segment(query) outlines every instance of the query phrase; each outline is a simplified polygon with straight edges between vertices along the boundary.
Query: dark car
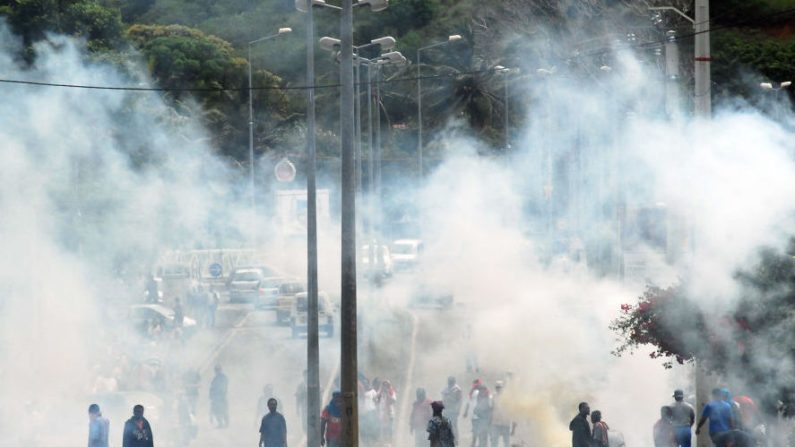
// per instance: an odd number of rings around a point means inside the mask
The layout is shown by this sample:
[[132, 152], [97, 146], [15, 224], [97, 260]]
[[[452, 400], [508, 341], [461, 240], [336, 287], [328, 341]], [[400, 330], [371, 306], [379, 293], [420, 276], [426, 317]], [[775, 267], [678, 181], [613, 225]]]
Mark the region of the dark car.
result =
[[226, 287], [229, 294], [230, 302], [236, 302], [251, 303], [255, 302], [261, 293], [260, 288], [260, 283], [267, 278], [280, 277], [281, 275], [276, 271], [268, 267], [260, 266], [255, 267], [244, 267], [236, 268], [229, 276], [226, 283]]

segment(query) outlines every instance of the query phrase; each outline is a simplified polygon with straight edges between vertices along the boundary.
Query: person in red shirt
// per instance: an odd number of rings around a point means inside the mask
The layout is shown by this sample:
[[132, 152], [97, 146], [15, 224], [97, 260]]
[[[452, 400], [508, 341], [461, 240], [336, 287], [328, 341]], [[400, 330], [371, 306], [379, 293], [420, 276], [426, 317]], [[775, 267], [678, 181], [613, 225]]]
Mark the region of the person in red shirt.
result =
[[340, 392], [334, 392], [331, 401], [324, 409], [321, 414], [321, 446], [336, 447], [341, 447], [342, 443], [342, 396]]

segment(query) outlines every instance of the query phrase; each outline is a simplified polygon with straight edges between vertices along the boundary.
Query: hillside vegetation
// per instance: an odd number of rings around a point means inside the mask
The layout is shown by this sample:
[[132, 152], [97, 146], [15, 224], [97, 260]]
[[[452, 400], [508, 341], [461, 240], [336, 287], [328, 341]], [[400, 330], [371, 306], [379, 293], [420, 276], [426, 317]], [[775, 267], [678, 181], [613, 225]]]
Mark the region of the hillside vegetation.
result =
[[[299, 153], [304, 133], [304, 93], [301, 89], [280, 90], [276, 87], [305, 85], [304, 15], [295, 11], [294, 0], [0, 0], [0, 13], [28, 46], [22, 60], [34, 61], [31, 45], [53, 31], [85, 38], [91, 57], [128, 67], [127, 61], [143, 58], [153, 80], [161, 87], [180, 89], [229, 89], [221, 92], [168, 92], [165, 97], [179, 113], [196, 117], [210, 129], [217, 151], [243, 164], [247, 163], [248, 123], [247, 60], [248, 42], [273, 33], [280, 27], [292, 27], [293, 33], [252, 46], [256, 156]], [[682, 36], [690, 33], [690, 25], [675, 15], [664, 15], [662, 23], [652, 24], [647, 7], [655, 1], [605, 0], [504, 0], [489, 2], [470, 0], [391, 0], [389, 9], [378, 14], [359, 7], [355, 13], [355, 44], [361, 44], [388, 34], [398, 39], [397, 49], [414, 62], [417, 48], [459, 33], [463, 41], [423, 53], [422, 75], [440, 75], [424, 82], [423, 91], [429, 134], [455, 116], [465, 123], [464, 130], [497, 150], [504, 147], [503, 79], [493, 73], [492, 66], [561, 67], [576, 50], [602, 48], [631, 31], [639, 43], [660, 40], [666, 28], [678, 29]], [[715, 96], [756, 94], [747, 77], [780, 81], [792, 79], [795, 66], [792, 19], [795, 0], [723, 0], [712, 4]], [[407, 158], [416, 150], [416, 83], [410, 80], [383, 84], [382, 124], [387, 157]], [[318, 149], [323, 156], [334, 157], [338, 151], [337, 88], [318, 89]], [[331, 55], [317, 48], [317, 84], [336, 84], [337, 66]], [[316, 36], [339, 36], [338, 12], [318, 8], [316, 15]], [[414, 77], [416, 66], [383, 70], [386, 80]], [[522, 124], [524, 108], [514, 103], [508, 121], [513, 129]], [[691, 13], [690, 0], [665, 1]], [[692, 36], [681, 40], [683, 52], [692, 51]], [[683, 57], [683, 73], [691, 72], [687, 57]], [[688, 89], [692, 80], [687, 74], [681, 82]], [[428, 156], [433, 158], [435, 149], [431, 143]], [[376, 50], [362, 55], [377, 56]], [[598, 60], [579, 62], [598, 64]]]

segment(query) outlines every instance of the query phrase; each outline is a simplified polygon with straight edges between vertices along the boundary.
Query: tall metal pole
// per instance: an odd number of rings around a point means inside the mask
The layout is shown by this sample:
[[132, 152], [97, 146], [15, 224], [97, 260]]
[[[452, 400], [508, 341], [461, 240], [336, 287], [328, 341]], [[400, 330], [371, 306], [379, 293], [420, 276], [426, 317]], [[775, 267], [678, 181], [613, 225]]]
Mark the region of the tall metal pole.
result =
[[341, 34], [341, 55], [340, 74], [341, 92], [340, 109], [341, 127], [340, 131], [342, 160], [341, 173], [342, 190], [341, 195], [341, 301], [341, 374], [342, 395], [344, 400], [342, 444], [347, 447], [358, 447], [357, 362], [357, 294], [356, 269], [355, 206], [355, 161], [353, 155], [354, 119], [353, 108], [353, 27], [352, 0], [342, 0]]
[[418, 177], [420, 181], [422, 181], [423, 175], [423, 128], [422, 105], [422, 96], [421, 73], [421, 52], [419, 48], [417, 51], [417, 96], [418, 118], [418, 147], [417, 151], [418, 163]]
[[[707, 119], [711, 118], [711, 81], [710, 64], [711, 60], [710, 37], [710, 27], [709, 0], [695, 0], [695, 17], [694, 30], [696, 34], [695, 39], [695, 79], [694, 100], [696, 118]], [[700, 363], [696, 362], [695, 366], [696, 372], [696, 391], [697, 411], [699, 413], [709, 399], [708, 391], [712, 381]], [[711, 444], [706, 434], [700, 434], [697, 440], [698, 447], [706, 447]]]
[[318, 269], [317, 232], [316, 188], [315, 99], [314, 44], [315, 46], [312, 0], [306, 0], [307, 13], [305, 19], [306, 34], [307, 72], [307, 144], [307, 287], [307, 423], [307, 447], [319, 447], [321, 443], [320, 420], [319, 343], [318, 324]]
[[380, 238], [381, 224], [381, 216], [382, 172], [381, 166], [382, 162], [381, 118], [381, 93], [380, 89], [381, 75], [381, 66], [376, 65], [375, 90], [375, 105], [376, 109], [375, 118], [375, 144], [374, 153], [375, 163], [374, 212], [372, 217], [375, 224], [374, 239], [375, 247], [371, 247], [371, 251], [375, 253], [375, 262], [370, 265], [374, 268], [379, 266], [380, 257], [377, 255]]
[[249, 131], [249, 176], [250, 183], [249, 188], [250, 200], [252, 212], [255, 212], [255, 194], [254, 171], [254, 129], [253, 106], [252, 73], [251, 48], [251, 42], [248, 45], [248, 85]]
[[505, 148], [506, 150], [510, 148], [510, 143], [509, 120], [509, 79], [506, 71], [506, 75], [504, 81], [504, 95], [505, 107], [504, 120], [505, 142]]
[[676, 39], [676, 30], [670, 30], [666, 32], [665, 54], [666, 80], [666, 105], [668, 117], [675, 118], [679, 113], [680, 108], [679, 87], [679, 51]]
[[356, 183], [357, 191], [361, 196], [362, 188], [362, 150], [361, 131], [362, 127], [361, 122], [361, 67], [359, 58], [358, 57], [354, 66], [355, 90], [355, 141], [354, 145], [355, 149], [356, 165]]
[[710, 27], [709, 0], [695, 0], [695, 21], [694, 25], [695, 31], [695, 89], [694, 93], [695, 111], [697, 117], [704, 118], [709, 118], [711, 115], [711, 75], [710, 71], [711, 65], [710, 32]]

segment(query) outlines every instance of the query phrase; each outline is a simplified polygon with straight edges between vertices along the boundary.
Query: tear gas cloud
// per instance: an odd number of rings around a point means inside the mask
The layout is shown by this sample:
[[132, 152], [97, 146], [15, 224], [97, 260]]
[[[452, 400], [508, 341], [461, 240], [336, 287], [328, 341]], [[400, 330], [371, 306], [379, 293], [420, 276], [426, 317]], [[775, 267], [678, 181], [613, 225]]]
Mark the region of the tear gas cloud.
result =
[[[425, 251], [421, 280], [452, 292], [457, 303], [452, 314], [441, 314], [419, 341], [413, 378], [403, 386], [425, 386], [434, 398], [449, 374], [458, 375], [461, 384], [481, 373], [488, 381], [508, 377], [509, 404], [534, 437], [553, 445], [568, 445], [567, 423], [580, 400], [587, 400], [630, 445], [650, 444], [651, 426], [673, 388], [690, 386], [690, 369], [683, 367], [668, 372], [642, 354], [618, 359], [610, 355], [616, 337], [607, 327], [620, 307], [640, 294], [646, 276], [664, 286], [684, 274], [706, 307], [730, 306], [738, 291], [732, 274], [753, 261], [760, 245], [782, 246], [792, 232], [792, 203], [795, 175], [786, 129], [751, 110], [718, 111], [713, 122], [668, 120], [661, 112], [663, 104], [649, 104], [646, 92], [660, 88], [660, 75], [628, 54], [594, 87], [589, 80], [531, 82], [515, 96], [528, 102], [527, 126], [511, 154], [499, 159], [479, 157], [477, 143], [449, 133], [437, 136], [453, 149], [418, 191], [405, 184], [398, 190], [419, 196]], [[68, 421], [82, 421], [89, 372], [119, 334], [106, 310], [108, 302], [139, 293], [134, 282], [118, 285], [118, 278], [140, 277], [165, 249], [251, 245], [253, 220], [264, 233], [279, 233], [269, 220], [252, 216], [245, 199], [245, 181], [206, 145], [207, 135], [193, 120], [175, 116], [155, 94], [147, 94], [5, 85], [0, 91], [0, 131], [5, 147], [0, 153], [0, 242], [4, 248], [1, 273], [0, 388], [8, 412], [21, 408], [66, 409]], [[599, 255], [618, 247], [615, 210], [620, 200], [633, 208], [652, 208], [661, 202], [689, 228], [676, 244], [683, 254], [670, 264], [657, 247], [633, 246], [643, 261], [642, 281], [618, 281], [616, 259]], [[0, 63], [7, 78], [123, 86], [130, 81], [107, 67], [85, 63], [80, 44], [59, 36], [38, 45], [35, 66], [23, 70], [13, 59], [16, 39], [3, 30]], [[321, 242], [321, 287], [335, 291], [338, 283], [338, 230], [333, 225]], [[411, 280], [397, 278], [382, 290], [399, 313], [412, 289]], [[279, 262], [300, 275], [304, 253], [284, 249]], [[22, 439], [30, 424], [3, 425]], [[482, 372], [462, 374], [466, 360], [478, 363]], [[184, 362], [203, 362], [207, 353], [189, 353]], [[291, 245], [271, 236], [269, 243]], [[119, 296], [107, 293], [113, 283]]]

